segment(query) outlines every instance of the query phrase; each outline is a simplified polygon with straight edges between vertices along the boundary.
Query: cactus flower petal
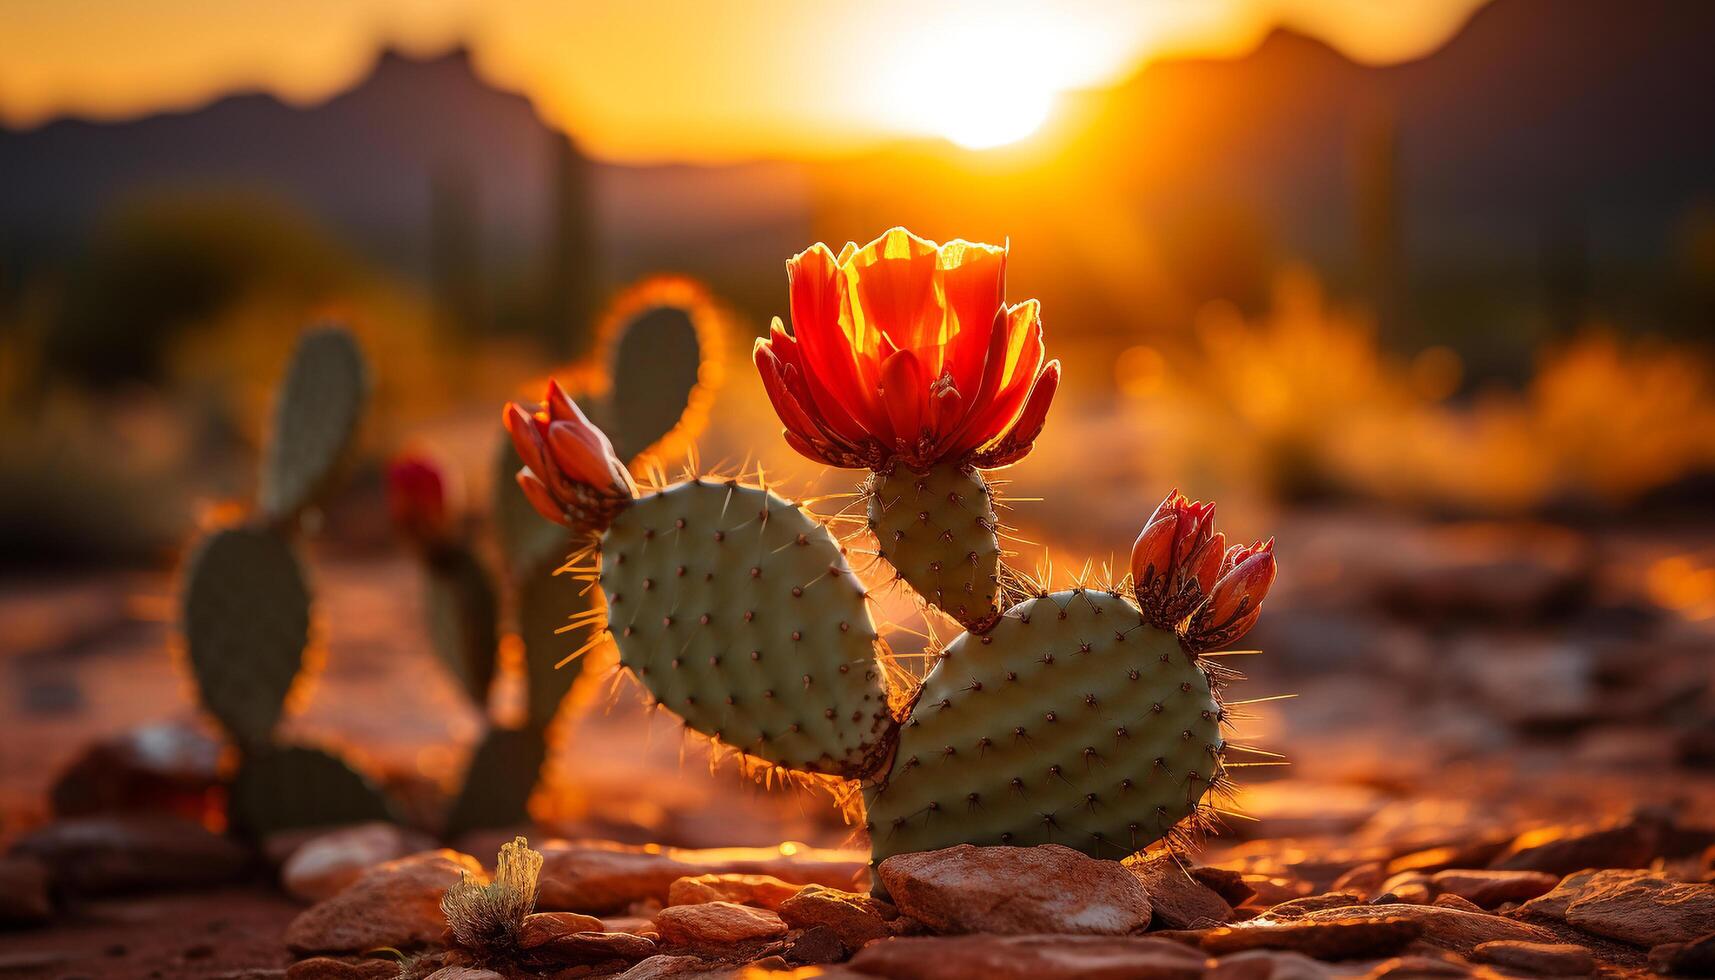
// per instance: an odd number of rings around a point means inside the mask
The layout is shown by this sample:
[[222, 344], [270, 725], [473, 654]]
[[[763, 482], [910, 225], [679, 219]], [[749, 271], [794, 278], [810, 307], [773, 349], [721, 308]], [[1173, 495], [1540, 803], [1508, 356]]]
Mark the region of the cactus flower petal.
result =
[[1045, 368], [1039, 308], [1035, 300], [1007, 307], [1004, 294], [1007, 248], [956, 240], [938, 245], [896, 227], [864, 247], [848, 244], [838, 256], [819, 243], [788, 261], [792, 330], [775, 325], [753, 358], [793, 446], [811, 458], [836, 466], [887, 469], [897, 460], [920, 472], [944, 461], [990, 467], [1006, 465], [1027, 455], [1058, 386], [1058, 364]]
[[392, 523], [408, 539], [421, 546], [431, 546], [446, 539], [452, 531], [451, 508], [448, 499], [448, 481], [439, 463], [424, 454], [403, 454], [390, 461], [387, 474], [387, 500]]
[[517, 403], [509, 403], [503, 413], [504, 424], [525, 467], [517, 475], [518, 483], [536, 510], [546, 518], [576, 530], [601, 530], [636, 494], [636, 487], [623, 461], [618, 459], [607, 436], [594, 426], [559, 384], [549, 381], [542, 409], [534, 412]]
[[1216, 648], [1235, 641], [1251, 628], [1257, 620], [1261, 605], [1275, 580], [1277, 567], [1271, 539], [1248, 547], [1237, 546], [1226, 556], [1237, 561], [1228, 567], [1190, 618], [1183, 635], [1188, 648], [1199, 651]]
[[1131, 560], [1132, 583], [1138, 604], [1153, 625], [1178, 630], [1188, 649], [1205, 650], [1237, 638], [1255, 622], [1255, 613], [1274, 578], [1273, 541], [1227, 547], [1224, 534], [1214, 529], [1215, 504], [1191, 501], [1174, 489], [1158, 506], [1133, 545]]

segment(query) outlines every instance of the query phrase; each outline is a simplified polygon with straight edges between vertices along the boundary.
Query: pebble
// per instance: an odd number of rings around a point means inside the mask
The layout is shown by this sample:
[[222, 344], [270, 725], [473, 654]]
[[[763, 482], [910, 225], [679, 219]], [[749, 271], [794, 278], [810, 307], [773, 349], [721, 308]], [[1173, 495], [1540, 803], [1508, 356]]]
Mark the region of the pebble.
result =
[[661, 980], [705, 969], [706, 963], [702, 959], [692, 956], [656, 954], [637, 963], [623, 973], [614, 978], [614, 980]]
[[1498, 916], [1424, 905], [1384, 904], [1331, 909], [1311, 913], [1299, 921], [1329, 922], [1367, 921], [1381, 919], [1404, 919], [1422, 926], [1422, 940], [1428, 944], [1466, 954], [1484, 941], [1513, 940], [1553, 943], [1558, 941], [1554, 934], [1536, 926]]
[[1198, 938], [1199, 946], [1208, 953], [1220, 955], [1256, 949], [1291, 950], [1320, 960], [1366, 959], [1393, 955], [1423, 935], [1424, 925], [1399, 917], [1381, 917], [1371, 919], [1320, 922], [1303, 919], [1281, 922], [1259, 919], [1202, 933]]
[[787, 933], [787, 926], [775, 912], [722, 901], [691, 905], [671, 906], [660, 911], [655, 920], [663, 941], [677, 945], [692, 946], [723, 946], [752, 940], [778, 937]]
[[895, 980], [1132, 980], [1145, 976], [1154, 980], [1198, 980], [1209, 963], [1202, 954], [1183, 944], [1153, 937], [1129, 936], [1025, 935], [891, 938], [867, 945], [849, 963], [855, 972]]
[[425, 835], [389, 823], [371, 822], [332, 830], [313, 837], [296, 848], [285, 861], [280, 874], [283, 888], [297, 899], [312, 903], [330, 898], [359, 878], [368, 869], [382, 863], [431, 849], [434, 843]]
[[382, 947], [405, 947], [439, 941], [447, 925], [439, 904], [447, 889], [464, 875], [484, 877], [480, 864], [471, 856], [445, 849], [414, 855], [375, 866], [340, 893], [300, 913], [286, 929], [285, 942], [294, 953], [355, 952]]
[[586, 931], [561, 935], [532, 947], [532, 958], [537, 961], [562, 965], [603, 963], [619, 960], [633, 962], [648, 958], [658, 950], [653, 940], [627, 933], [613, 933], [597, 931]]
[[1152, 924], [1154, 928], [1176, 929], [1199, 928], [1229, 922], [1234, 916], [1233, 910], [1219, 894], [1189, 874], [1171, 853], [1126, 864], [1142, 883], [1149, 896], [1152, 909]]
[[601, 919], [576, 913], [564, 912], [545, 912], [525, 915], [519, 935], [520, 945], [527, 949], [543, 945], [578, 933], [605, 932], [605, 927]]
[[550, 842], [541, 848], [544, 860], [540, 878], [539, 909], [574, 911], [597, 914], [621, 912], [640, 901], [667, 903], [672, 884], [682, 878], [713, 874], [767, 875], [792, 884], [824, 884], [846, 888], [867, 868], [868, 852], [816, 849], [788, 844], [778, 848], [729, 848], [697, 850], [611, 844]]
[[92, 896], [215, 885], [240, 877], [249, 863], [249, 854], [233, 840], [209, 832], [199, 824], [182, 818], [157, 815], [115, 815], [58, 820], [18, 840], [13, 853], [34, 857], [50, 867], [55, 886], [80, 894]]
[[1575, 944], [1555, 943], [1540, 943], [1502, 940], [1481, 943], [1473, 950], [1473, 960], [1534, 974], [1556, 976], [1578, 976], [1590, 974], [1595, 968], [1594, 955], [1590, 949]]
[[1521, 902], [1541, 896], [1554, 888], [1561, 879], [1557, 875], [1531, 870], [1474, 870], [1459, 869], [1438, 871], [1430, 879], [1432, 888], [1442, 893], [1454, 894], [1484, 908], [1492, 908], [1506, 902]]
[[1057, 933], [1121, 935], [1146, 928], [1153, 914], [1149, 894], [1140, 880], [1119, 862], [1097, 860], [1066, 847], [1051, 844], [1032, 847], [978, 847], [967, 844], [935, 851], [896, 855], [880, 863], [880, 879], [901, 913], [925, 924], [934, 932], [1012, 934]]
[[793, 928], [806, 929], [825, 928], [831, 931], [847, 950], [854, 951], [875, 940], [894, 934], [899, 915], [898, 910], [890, 904], [866, 895], [811, 884], [780, 905], [778, 912], [783, 921]]

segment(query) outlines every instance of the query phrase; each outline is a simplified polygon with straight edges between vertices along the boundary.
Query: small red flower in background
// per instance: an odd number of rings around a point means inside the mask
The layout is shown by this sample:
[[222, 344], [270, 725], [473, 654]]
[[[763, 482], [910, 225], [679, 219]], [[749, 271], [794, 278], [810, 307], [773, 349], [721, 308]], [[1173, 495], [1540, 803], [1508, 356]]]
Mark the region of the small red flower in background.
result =
[[514, 446], [526, 466], [517, 473], [517, 481], [536, 510], [547, 519], [576, 530], [605, 527], [617, 509], [636, 496], [636, 487], [626, 466], [616, 455], [606, 435], [594, 425], [556, 382], [549, 381], [543, 409], [534, 411], [516, 402], [507, 404], [503, 419]]
[[1272, 540], [1227, 548], [1224, 535], [1214, 529], [1215, 504], [1191, 501], [1176, 490], [1169, 493], [1150, 518], [1132, 548], [1131, 569], [1138, 604], [1153, 625], [1166, 629], [1179, 629], [1187, 647], [1195, 651], [1213, 649], [1239, 639], [1255, 622], [1276, 573]]
[[949, 460], [985, 468], [1004, 466], [1024, 457], [1041, 430], [1061, 375], [1058, 360], [1043, 364], [1042, 328], [1036, 300], [1007, 307], [1004, 298], [1006, 248], [954, 240], [941, 246], [896, 227], [862, 248], [849, 243], [838, 257], [821, 243], [788, 261], [792, 330], [789, 334], [776, 318], [769, 338], [757, 342], [753, 357], [791, 445], [810, 459], [840, 467], [884, 469], [896, 460], [920, 471]]
[[427, 545], [444, 540], [451, 535], [453, 520], [449, 503], [447, 479], [439, 463], [427, 455], [408, 453], [395, 457], [389, 464], [387, 476], [387, 498], [392, 522], [399, 531], [415, 543]]

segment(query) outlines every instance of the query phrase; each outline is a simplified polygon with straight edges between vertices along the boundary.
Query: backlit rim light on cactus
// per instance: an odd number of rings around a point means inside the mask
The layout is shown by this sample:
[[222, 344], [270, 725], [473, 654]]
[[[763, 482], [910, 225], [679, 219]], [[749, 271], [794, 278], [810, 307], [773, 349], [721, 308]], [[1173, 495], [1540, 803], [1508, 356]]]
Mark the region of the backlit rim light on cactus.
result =
[[1004, 295], [1007, 248], [958, 240], [938, 245], [897, 226], [861, 248], [849, 242], [837, 256], [820, 242], [788, 261], [792, 332], [775, 319], [769, 338], [757, 341], [752, 354], [790, 445], [809, 459], [839, 467], [885, 469], [897, 461], [920, 471], [947, 460], [991, 469], [1022, 459], [1041, 430], [1060, 377], [1058, 360], [1045, 363], [1039, 305], [1034, 299], [1008, 307]]

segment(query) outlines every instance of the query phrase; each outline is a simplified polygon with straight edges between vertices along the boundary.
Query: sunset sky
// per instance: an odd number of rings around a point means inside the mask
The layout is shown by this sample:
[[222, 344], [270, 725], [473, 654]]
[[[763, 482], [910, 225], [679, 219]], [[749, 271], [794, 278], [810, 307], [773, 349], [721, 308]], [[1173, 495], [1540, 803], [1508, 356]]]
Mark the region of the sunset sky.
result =
[[978, 148], [1023, 138], [1052, 113], [1058, 93], [1114, 83], [1159, 54], [1236, 54], [1278, 23], [1321, 37], [1359, 61], [1390, 62], [1425, 55], [1453, 33], [1483, 0], [1094, 0], [1033, 3], [883, 0], [859, 4], [795, 0], [672, 0], [573, 3], [562, 0], [311, 0], [235, 3], [216, 0], [0, 0], [0, 122], [19, 128], [60, 117], [123, 118], [168, 109], [192, 108], [228, 92], [261, 89], [303, 105], [328, 98], [359, 80], [385, 47], [425, 56], [465, 43], [491, 83], [527, 94], [550, 121], [577, 134], [591, 153], [617, 160], [717, 160], [758, 156], [839, 154], [899, 136], [938, 136]]

